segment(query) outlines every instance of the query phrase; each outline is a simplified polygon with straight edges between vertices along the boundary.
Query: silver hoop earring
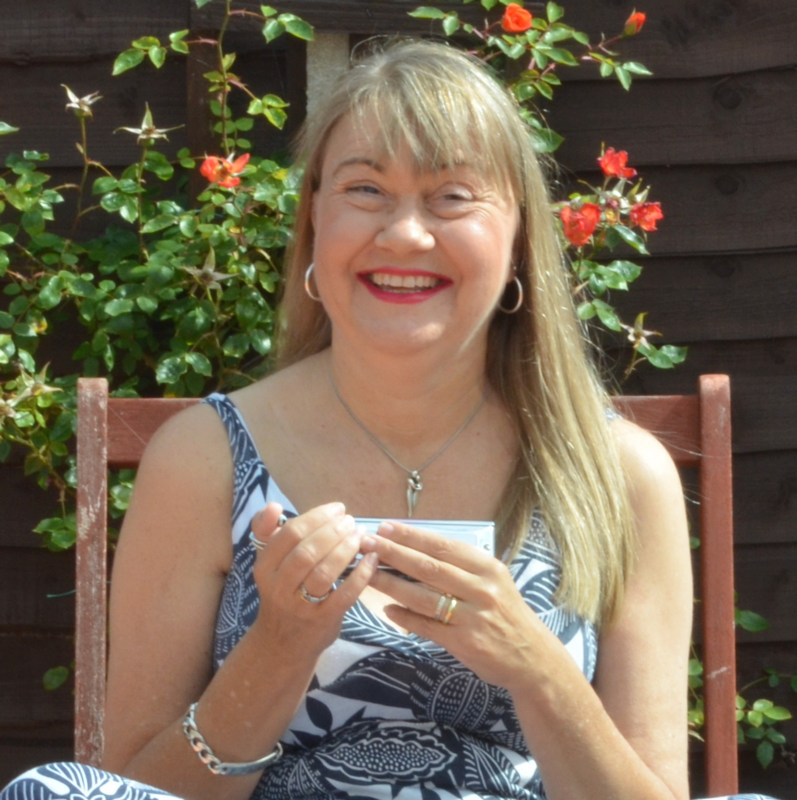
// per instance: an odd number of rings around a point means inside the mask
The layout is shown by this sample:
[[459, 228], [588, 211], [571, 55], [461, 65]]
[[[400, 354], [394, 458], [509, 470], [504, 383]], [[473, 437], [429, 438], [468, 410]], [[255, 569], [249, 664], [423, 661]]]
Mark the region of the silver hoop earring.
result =
[[524, 297], [524, 293], [522, 285], [517, 275], [515, 275], [513, 281], [517, 288], [517, 299], [515, 305], [511, 308], [505, 308], [499, 301], [498, 309], [504, 313], [509, 315], [517, 313], [523, 304]]
[[320, 296], [317, 296], [312, 293], [310, 285], [310, 278], [312, 273], [314, 269], [314, 263], [311, 263], [307, 269], [305, 274], [304, 283], [304, 288], [308, 296], [313, 300], [317, 302], [321, 302]]

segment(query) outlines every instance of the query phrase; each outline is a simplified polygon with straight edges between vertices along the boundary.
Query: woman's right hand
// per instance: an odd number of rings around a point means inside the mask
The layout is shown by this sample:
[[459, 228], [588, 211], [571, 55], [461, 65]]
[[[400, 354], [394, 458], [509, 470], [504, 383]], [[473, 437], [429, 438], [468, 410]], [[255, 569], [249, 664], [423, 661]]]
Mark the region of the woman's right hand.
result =
[[317, 656], [338, 637], [344, 614], [356, 601], [376, 570], [378, 559], [375, 553], [365, 556], [347, 578], [335, 588], [335, 584], [359, 552], [362, 536], [352, 516], [346, 514], [342, 503], [331, 503], [314, 508], [278, 526], [282, 508], [278, 503], [270, 503], [252, 521], [252, 533], [265, 546], [258, 552], [253, 573], [260, 597], [260, 610], [253, 628], [283, 650], [307, 656], [309, 650]]

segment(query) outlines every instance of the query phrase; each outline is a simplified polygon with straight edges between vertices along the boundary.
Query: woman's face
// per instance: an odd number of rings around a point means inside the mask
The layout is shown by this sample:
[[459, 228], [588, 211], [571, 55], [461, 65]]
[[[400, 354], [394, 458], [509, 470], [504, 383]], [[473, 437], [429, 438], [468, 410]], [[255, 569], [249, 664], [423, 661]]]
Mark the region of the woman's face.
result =
[[370, 138], [368, 125], [355, 127], [350, 117], [344, 117], [331, 132], [323, 163], [320, 184], [313, 197], [315, 282], [333, 326], [333, 345], [342, 338], [398, 353], [406, 353], [443, 342], [453, 352], [475, 346], [484, 348], [489, 322], [507, 284], [513, 277], [511, 262], [519, 215], [512, 194], [491, 184], [473, 164], [458, 164], [438, 172], [417, 172], [407, 152], [390, 159], [372, 142], [379, 142], [378, 134]]

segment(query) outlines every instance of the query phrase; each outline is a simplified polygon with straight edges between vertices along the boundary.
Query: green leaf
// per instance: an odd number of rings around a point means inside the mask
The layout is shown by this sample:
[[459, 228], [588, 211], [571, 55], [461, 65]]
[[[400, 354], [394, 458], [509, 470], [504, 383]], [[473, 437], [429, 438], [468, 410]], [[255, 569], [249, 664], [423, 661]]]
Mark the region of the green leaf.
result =
[[619, 318], [613, 308], [603, 301], [595, 299], [593, 303], [596, 309], [598, 317], [604, 325], [611, 330], [618, 331], [622, 329]]
[[628, 244], [642, 254], [648, 254], [645, 244], [644, 239], [635, 232], [624, 225], [616, 225], [611, 229], [614, 231]]
[[160, 231], [172, 226], [177, 222], [177, 217], [170, 214], [160, 214], [149, 220], [142, 228], [142, 233], [151, 233]]
[[208, 4], [212, 0], [195, 0], [196, 6], [198, 9], [203, 7]]
[[651, 76], [653, 73], [641, 64], [636, 62], [625, 62], [622, 67], [629, 72], [640, 75]]
[[287, 115], [281, 108], [266, 108], [264, 111], [264, 115], [272, 125], [281, 130], [287, 120]]
[[145, 51], [147, 51], [152, 48], [160, 45], [159, 39], [153, 36], [144, 36], [137, 39], [132, 42], [132, 47]]
[[234, 358], [239, 358], [245, 354], [248, 349], [250, 344], [250, 340], [248, 335], [239, 333], [229, 336], [225, 341], [222, 348], [225, 355]]
[[10, 328], [14, 324], [15, 320], [14, 316], [4, 311], [0, 311], [0, 328]]
[[562, 48], [551, 48], [545, 52], [551, 60], [564, 65], [573, 67], [578, 66], [579, 63], [570, 51]]
[[622, 66], [618, 65], [615, 68], [615, 73], [620, 83], [625, 90], [629, 90], [632, 80], [631, 74]]
[[14, 242], [14, 238], [7, 233], [0, 230], [0, 246], [10, 245]]
[[46, 691], [53, 691], [61, 687], [69, 679], [69, 669], [63, 666], [59, 666], [47, 670], [43, 676], [43, 686]]
[[145, 59], [145, 54], [142, 50], [134, 49], [130, 49], [121, 53], [116, 59], [113, 66], [112, 75], [119, 75], [140, 64]]
[[307, 41], [313, 41], [314, 37], [313, 27], [308, 23], [292, 14], [281, 14], [278, 18], [288, 32], [295, 37]]
[[267, 43], [269, 43], [280, 36], [281, 36], [285, 29], [281, 22], [275, 18], [267, 20], [262, 30], [262, 33]]
[[44, 310], [48, 310], [56, 307], [61, 302], [62, 296], [62, 283], [59, 276], [53, 276], [48, 279], [45, 285], [39, 293], [37, 300], [37, 305]]
[[768, 720], [777, 721], [784, 721], [792, 718], [792, 714], [787, 708], [779, 706], [774, 706], [763, 711], [764, 715]]
[[749, 632], [760, 632], [768, 629], [770, 625], [768, 621], [762, 616], [751, 611], [735, 609], [735, 623], [740, 627]]
[[136, 298], [136, 304], [140, 310], [149, 315], [153, 313], [158, 307], [158, 300], [148, 295], [143, 295]]
[[597, 310], [592, 302], [582, 302], [577, 309], [577, 314], [580, 319], [585, 320], [593, 318], [596, 314]]
[[422, 6], [408, 13], [408, 15], [415, 18], [428, 19], [442, 19], [445, 17], [445, 13], [439, 9], [432, 7], [428, 7]]
[[549, 23], [557, 22], [564, 14], [564, 9], [553, 2], [547, 2], [546, 15]]
[[756, 757], [762, 767], [766, 769], [772, 762], [774, 755], [774, 748], [771, 742], [765, 740], [760, 743], [756, 749]]
[[131, 299], [114, 299], [105, 304], [104, 309], [109, 316], [114, 317], [131, 312], [133, 310], [134, 304]]
[[277, 14], [277, 9], [267, 5], [260, 5], [261, 12], [264, 17], [269, 17]]
[[446, 15], [443, 21], [442, 26], [446, 36], [452, 36], [461, 27], [461, 23], [456, 13], [452, 13], [447, 15]]
[[153, 65], [158, 69], [163, 66], [167, 53], [166, 48], [159, 46], [153, 46], [148, 51], [149, 58]]
[[175, 383], [187, 370], [187, 366], [185, 362], [182, 358], [174, 356], [170, 356], [161, 361], [156, 368], [156, 380], [160, 383], [169, 385]]
[[235, 121], [235, 128], [239, 131], [248, 131], [252, 129], [254, 124], [254, 120], [250, 117], [243, 117]]
[[187, 215], [180, 218], [179, 227], [182, 234], [187, 238], [193, 238], [197, 232], [198, 226], [198, 221], [196, 217], [192, 215]]
[[92, 190], [92, 194], [103, 194], [115, 190], [118, 186], [119, 182], [116, 178], [109, 176], [103, 176], [96, 179], [94, 182]]
[[136, 200], [131, 197], [127, 197], [119, 211], [120, 216], [128, 222], [134, 222], [138, 217], [138, 205]]
[[485, 9], [489, 11], [497, 4], [498, 0], [481, 0], [481, 4]]
[[249, 334], [252, 346], [260, 355], [267, 355], [271, 350], [272, 345], [271, 338], [267, 332], [259, 329], [254, 329]]
[[185, 355], [185, 361], [199, 374], [208, 377], [212, 375], [212, 365], [208, 358], [204, 355], [197, 352], [190, 352]]
[[790, 685], [792, 689], [796, 694], [797, 692], [797, 675], [794, 675], [790, 680]]
[[9, 124], [4, 122], [0, 122], [0, 135], [6, 135], [20, 131], [19, 128], [14, 127]]
[[748, 712], [747, 716], [747, 720], [752, 727], [759, 728], [763, 724], [764, 718], [763, 713], [758, 711], [753, 710]]

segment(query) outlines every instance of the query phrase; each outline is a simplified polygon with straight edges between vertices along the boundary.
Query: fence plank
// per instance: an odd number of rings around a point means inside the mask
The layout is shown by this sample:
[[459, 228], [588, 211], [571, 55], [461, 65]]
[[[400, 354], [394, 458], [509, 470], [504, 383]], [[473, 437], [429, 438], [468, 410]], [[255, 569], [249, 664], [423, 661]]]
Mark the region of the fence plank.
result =
[[[730, 340], [771, 340], [797, 336], [797, 252], [776, 253], [763, 252], [749, 255], [730, 254], [700, 257], [671, 257], [635, 259], [644, 269], [628, 293], [615, 292], [612, 299], [623, 316], [630, 319], [640, 311], [648, 311], [645, 327], [662, 332], [662, 341], [697, 342], [724, 342]], [[734, 364], [736, 349], [702, 345], [692, 353], [701, 357], [701, 372], [717, 371], [712, 363], [717, 357]], [[650, 248], [658, 251], [658, 236], [652, 234]], [[763, 361], [774, 368], [776, 358]], [[797, 359], [790, 364], [797, 373]]]
[[566, 138], [556, 157], [572, 169], [593, 169], [602, 144], [629, 152], [632, 165], [735, 164], [797, 160], [797, 136], [795, 132], [794, 98], [797, 94], [797, 70], [772, 70], [749, 74], [688, 80], [657, 80], [636, 82], [627, 93], [615, 82], [568, 81], [560, 88], [547, 116], [551, 127]]
[[115, 55], [129, 47], [132, 40], [144, 35], [155, 35], [168, 42], [168, 33], [188, 28], [188, 0], [137, 0], [131, 3], [109, 3], [105, 0], [73, 0], [69, 3], [55, 2], [37, 2], [34, 12], [29, 3], [3, 3], [3, 24], [0, 28], [0, 62], [23, 64], [40, 61], [83, 61], [105, 55]]
[[49, 630], [60, 629], [71, 632], [74, 628], [75, 601], [72, 592], [75, 586], [75, 561], [74, 552], [52, 553], [43, 549], [0, 547], [0, 584], [3, 588], [0, 598], [0, 630], [8, 631], [13, 628], [30, 629], [36, 627]]

